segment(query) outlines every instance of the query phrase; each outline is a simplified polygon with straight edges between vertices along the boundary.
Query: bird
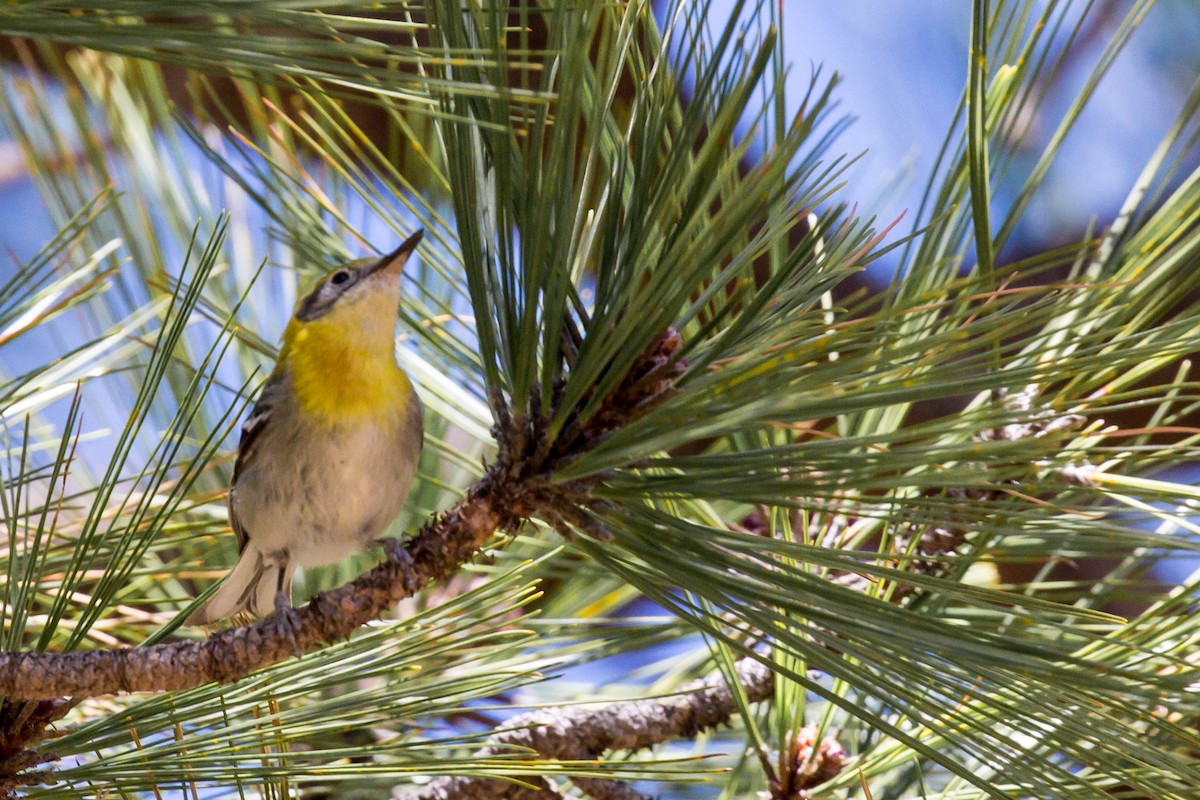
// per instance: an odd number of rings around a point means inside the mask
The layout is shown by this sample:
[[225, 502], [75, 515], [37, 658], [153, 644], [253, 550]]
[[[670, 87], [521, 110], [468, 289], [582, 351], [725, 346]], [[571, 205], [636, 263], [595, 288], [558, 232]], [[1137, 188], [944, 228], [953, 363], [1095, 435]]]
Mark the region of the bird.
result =
[[286, 328], [277, 361], [242, 428], [227, 502], [229, 521], [239, 544], [240, 558], [215, 594], [184, 621], [189, 625], [206, 625], [244, 611], [254, 616], [292, 615], [291, 588], [295, 568], [331, 564], [373, 544], [398, 545], [397, 540], [378, 540], [405, 504], [423, 446], [423, 408], [416, 391], [395, 358], [395, 332], [404, 266], [424, 235], [419, 229], [389, 255], [349, 263], [328, 273], [298, 304]]

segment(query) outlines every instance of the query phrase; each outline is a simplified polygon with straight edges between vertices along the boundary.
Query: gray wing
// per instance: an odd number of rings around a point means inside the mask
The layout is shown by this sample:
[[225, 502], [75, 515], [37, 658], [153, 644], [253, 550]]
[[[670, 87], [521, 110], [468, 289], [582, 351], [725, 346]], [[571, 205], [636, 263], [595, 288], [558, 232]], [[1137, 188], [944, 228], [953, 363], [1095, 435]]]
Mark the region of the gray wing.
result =
[[269, 423], [275, 406], [283, 394], [284, 379], [281, 373], [275, 371], [264, 384], [250, 414], [242, 425], [233, 474], [227, 500], [228, 516], [239, 545], [239, 551], [244, 550], [248, 540], [248, 536], [237, 517], [233, 507], [233, 497], [241, 471], [255, 457], [255, 444]]

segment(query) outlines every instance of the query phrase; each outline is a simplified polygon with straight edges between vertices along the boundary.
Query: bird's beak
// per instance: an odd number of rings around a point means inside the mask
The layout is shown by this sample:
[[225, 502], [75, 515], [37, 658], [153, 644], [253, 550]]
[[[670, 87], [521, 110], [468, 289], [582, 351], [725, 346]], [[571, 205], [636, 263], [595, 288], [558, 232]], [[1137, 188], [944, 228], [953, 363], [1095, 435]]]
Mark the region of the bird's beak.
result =
[[424, 234], [423, 229], [419, 229], [411, 235], [393, 252], [381, 258], [370, 270], [369, 275], [381, 271], [391, 271], [399, 275], [408, 259], [422, 239]]

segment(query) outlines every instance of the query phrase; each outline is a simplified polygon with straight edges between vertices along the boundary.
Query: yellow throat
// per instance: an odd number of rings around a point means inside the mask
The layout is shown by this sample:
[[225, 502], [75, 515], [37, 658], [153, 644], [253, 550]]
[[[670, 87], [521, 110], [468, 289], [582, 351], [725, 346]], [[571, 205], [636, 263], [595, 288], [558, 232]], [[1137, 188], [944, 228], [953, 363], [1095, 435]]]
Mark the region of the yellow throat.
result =
[[340, 302], [325, 315], [307, 322], [292, 318], [285, 331], [278, 366], [290, 375], [294, 395], [302, 410], [315, 420], [328, 425], [371, 421], [377, 424], [398, 424], [405, 419], [413, 387], [395, 361], [394, 342], [398, 295], [389, 291], [372, 291], [351, 302]]

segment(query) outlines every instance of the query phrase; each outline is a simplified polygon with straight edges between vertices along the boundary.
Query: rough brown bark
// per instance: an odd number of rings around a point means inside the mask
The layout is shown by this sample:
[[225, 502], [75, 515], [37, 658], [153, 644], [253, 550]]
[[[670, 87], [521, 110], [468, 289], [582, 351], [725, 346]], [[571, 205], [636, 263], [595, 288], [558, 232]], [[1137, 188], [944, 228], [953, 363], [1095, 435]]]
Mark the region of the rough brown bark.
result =
[[142, 648], [64, 653], [18, 652], [0, 653], [0, 695], [12, 701], [144, 691], [178, 691], [213, 681], [230, 681], [295, 655], [347, 639], [357, 627], [382, 615], [391, 606], [459, 568], [492, 537], [508, 515], [497, 512], [484, 482], [471, 494], [426, 526], [405, 548], [405, 558], [388, 560], [343, 587], [317, 595], [305, 606], [295, 609], [292, 621], [274, 617], [218, 633], [203, 641], [177, 641]]
[[[531, 750], [545, 758], [569, 761], [592, 761], [608, 751], [638, 750], [679, 738], [692, 738], [700, 731], [727, 724], [736, 710], [735, 696], [722, 677], [702, 681], [679, 694], [667, 697], [616, 702], [597, 708], [567, 707], [537, 710], [506, 721], [505, 730], [490, 737], [478, 754], [482, 758], [492, 758], [522, 750]], [[406, 800], [521, 800], [534, 796], [527, 787], [498, 780], [454, 776], [440, 778], [406, 797]], [[774, 695], [774, 676], [769, 667], [747, 658], [738, 664], [737, 673], [748, 701], [757, 703]], [[575, 783], [594, 798], [640, 797], [621, 782], [582, 779]]]

